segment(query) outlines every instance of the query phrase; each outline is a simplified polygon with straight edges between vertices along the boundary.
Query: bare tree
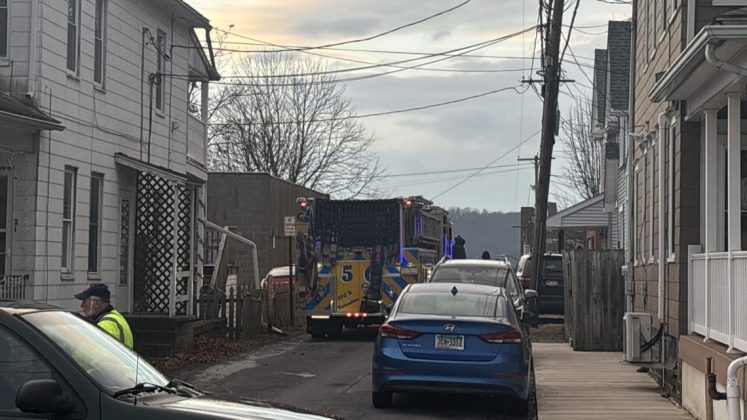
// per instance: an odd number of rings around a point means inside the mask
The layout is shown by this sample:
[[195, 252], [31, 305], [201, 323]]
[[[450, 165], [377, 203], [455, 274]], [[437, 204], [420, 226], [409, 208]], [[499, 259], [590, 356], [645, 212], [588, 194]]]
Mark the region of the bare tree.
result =
[[374, 139], [356, 118], [352, 105], [344, 95], [344, 88], [320, 60], [286, 52], [260, 54], [244, 57], [236, 63], [233, 74], [241, 76], [230, 78], [231, 84], [221, 86], [210, 101], [215, 104], [211, 112], [209, 142], [209, 162], [211, 169], [226, 171], [258, 171], [342, 198], [351, 198], [370, 195], [375, 192], [374, 184], [383, 169], [377, 156], [370, 149]]
[[571, 109], [569, 117], [561, 120], [561, 132], [560, 142], [562, 149], [561, 153], [567, 162], [563, 170], [563, 185], [570, 192], [584, 200], [592, 198], [601, 192], [601, 181], [603, 166], [603, 142], [594, 138], [592, 123], [592, 102], [586, 98], [579, 98]]

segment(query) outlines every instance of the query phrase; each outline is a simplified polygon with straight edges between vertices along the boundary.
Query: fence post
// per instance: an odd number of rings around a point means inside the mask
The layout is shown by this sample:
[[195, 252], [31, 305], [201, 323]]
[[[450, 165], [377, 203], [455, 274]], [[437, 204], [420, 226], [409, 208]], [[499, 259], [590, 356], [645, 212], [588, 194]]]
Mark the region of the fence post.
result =
[[228, 301], [227, 302], [228, 310], [228, 314], [229, 338], [234, 339], [235, 337], [235, 321], [234, 317], [235, 311], [234, 286], [229, 289]]

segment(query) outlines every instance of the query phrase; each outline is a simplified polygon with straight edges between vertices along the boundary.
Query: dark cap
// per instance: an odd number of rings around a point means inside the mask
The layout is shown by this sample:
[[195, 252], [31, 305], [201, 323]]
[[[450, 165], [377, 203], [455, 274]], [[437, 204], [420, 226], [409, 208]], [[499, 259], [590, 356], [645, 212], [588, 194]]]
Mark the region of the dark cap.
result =
[[74, 295], [75, 298], [79, 300], [84, 300], [88, 298], [93, 296], [98, 297], [107, 302], [110, 300], [110, 292], [108, 286], [105, 284], [91, 284], [88, 288]]

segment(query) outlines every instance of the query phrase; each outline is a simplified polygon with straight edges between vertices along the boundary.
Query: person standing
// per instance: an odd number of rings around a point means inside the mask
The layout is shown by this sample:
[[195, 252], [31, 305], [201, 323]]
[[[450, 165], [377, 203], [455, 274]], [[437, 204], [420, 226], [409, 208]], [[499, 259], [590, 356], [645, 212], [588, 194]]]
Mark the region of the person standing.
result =
[[491, 256], [489, 252], [489, 251], [486, 250], [482, 253], [481, 258], [481, 259], [486, 260], [491, 260]]
[[466, 252], [465, 245], [466, 241], [460, 236], [462, 235], [457, 235], [454, 241], [453, 255], [452, 258], [455, 259], [466, 259]]
[[91, 284], [88, 288], [74, 295], [76, 299], [81, 300], [81, 314], [88, 320], [100, 328], [131, 349], [133, 349], [134, 343], [133, 335], [129, 325], [126, 320], [110, 303], [111, 294], [106, 284]]

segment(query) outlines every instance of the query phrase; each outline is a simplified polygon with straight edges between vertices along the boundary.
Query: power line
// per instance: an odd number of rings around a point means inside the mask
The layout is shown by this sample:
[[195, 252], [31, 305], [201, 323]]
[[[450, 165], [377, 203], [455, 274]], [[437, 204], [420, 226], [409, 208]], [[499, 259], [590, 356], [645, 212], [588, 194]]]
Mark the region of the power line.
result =
[[[332, 43], [314, 47], [309, 46], [300, 48], [288, 49], [288, 51], [298, 51], [320, 49], [355, 43], [363, 42], [375, 39], [424, 22], [451, 12], [470, 3], [473, 0], [467, 0], [462, 3], [437, 13], [407, 24], [399, 26], [389, 30], [367, 37]], [[226, 31], [215, 29], [230, 35], [234, 35], [243, 38], [251, 39], [250, 38], [237, 35]]]
[[526, 164], [511, 164], [509, 165], [500, 165], [485, 167], [477, 167], [435, 171], [421, 172], [402, 173], [396, 174], [384, 174], [376, 176], [378, 178], [386, 178], [403, 177], [416, 176], [433, 175], [451, 173], [455, 173], [471, 171], [481, 169], [512, 168], [522, 166], [526, 166]]
[[483, 97], [502, 92], [512, 90], [519, 94], [523, 94], [526, 90], [520, 91], [520, 85], [493, 90], [453, 100], [432, 104], [421, 106], [395, 110], [359, 115], [350, 115], [345, 117], [331, 118], [326, 118], [304, 121], [283, 121], [279, 122], [247, 123], [232, 122], [230, 123], [210, 123], [211, 126], [240, 126], [263, 125], [274, 125], [297, 124], [320, 122], [327, 122], [365, 118], [372, 117], [403, 113], [433, 108], [449, 105]]
[[534, 134], [521, 141], [516, 145], [480, 169], [476, 171], [450, 187], [436, 195], [432, 199], [434, 200], [458, 187], [479, 174], [488, 167], [493, 164], [502, 159], [524, 144], [540, 134], [541, 130], [537, 130]]

